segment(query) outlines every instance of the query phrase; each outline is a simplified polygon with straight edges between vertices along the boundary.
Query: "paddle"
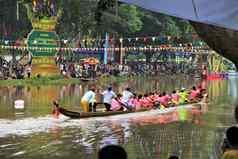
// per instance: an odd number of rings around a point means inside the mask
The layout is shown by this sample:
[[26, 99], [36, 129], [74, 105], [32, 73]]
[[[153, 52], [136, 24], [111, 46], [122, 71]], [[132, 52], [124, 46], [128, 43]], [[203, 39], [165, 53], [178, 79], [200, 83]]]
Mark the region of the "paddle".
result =
[[130, 111], [134, 110], [133, 109], [133, 108], [130, 107], [121, 102], [122, 101], [117, 100], [122, 106]]

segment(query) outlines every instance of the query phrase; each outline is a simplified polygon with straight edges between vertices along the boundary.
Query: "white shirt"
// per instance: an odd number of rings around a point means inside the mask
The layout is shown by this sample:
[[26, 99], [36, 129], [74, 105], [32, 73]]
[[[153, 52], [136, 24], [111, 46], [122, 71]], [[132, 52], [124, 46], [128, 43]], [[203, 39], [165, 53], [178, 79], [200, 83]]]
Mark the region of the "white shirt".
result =
[[82, 98], [82, 100], [87, 101], [89, 103], [94, 102], [96, 94], [92, 91], [90, 90], [87, 92], [86, 92]]
[[102, 94], [103, 96], [103, 102], [106, 103], [111, 104], [113, 97], [116, 97], [116, 94], [112, 91], [105, 90]]
[[125, 90], [124, 92], [123, 90], [122, 97], [122, 102], [124, 103], [128, 103], [129, 99], [133, 97], [134, 95], [129, 91]]
[[64, 65], [62, 64], [60, 64], [60, 70], [63, 70], [64, 69]]

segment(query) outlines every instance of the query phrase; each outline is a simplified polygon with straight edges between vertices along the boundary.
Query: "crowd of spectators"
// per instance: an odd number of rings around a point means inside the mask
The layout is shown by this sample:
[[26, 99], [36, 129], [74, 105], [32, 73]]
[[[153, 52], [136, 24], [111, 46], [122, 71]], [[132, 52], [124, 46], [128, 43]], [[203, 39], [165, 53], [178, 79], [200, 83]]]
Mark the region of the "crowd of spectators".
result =
[[[163, 74], [164, 75], [170, 75], [181, 74], [190, 75], [201, 74], [201, 70], [199, 66], [195, 65], [191, 65], [190, 63], [162, 62], [155, 62], [151, 63], [141, 62], [128, 62], [125, 64], [112, 63], [106, 64], [99, 63], [97, 64], [92, 64], [84, 63], [83, 61], [79, 61], [67, 60], [63, 58], [57, 58], [55, 61], [60, 71], [61, 75], [72, 78], [96, 78], [102, 76], [111, 76], [109, 75], [118, 76], [122, 76], [126, 75], [131, 76], [146, 75], [150, 75], [150, 76]], [[2, 58], [0, 58], [0, 80], [7, 79], [22, 79], [27, 77], [31, 77], [31, 65], [27, 64], [22, 64], [18, 62], [13, 65], [8, 62]]]
[[101, 76], [105, 76], [109, 75], [118, 76], [127, 75], [131, 76], [142, 75], [151, 75], [151, 76], [160, 74], [167, 75], [183, 74], [190, 75], [201, 74], [201, 70], [198, 66], [189, 64], [185, 64], [167, 63], [166, 62], [160, 63], [139, 63], [115, 64], [100, 64], [94, 65], [82, 63], [64, 62], [59, 62], [58, 66], [62, 75], [66, 76], [66, 75], [71, 77], [74, 78], [82, 78], [80, 77], [89, 78], [95, 78]]
[[0, 58], [0, 80], [15, 79], [24, 79], [26, 77], [30, 78], [31, 74], [31, 65], [29, 64], [24, 65], [24, 64], [19, 63], [19, 62], [12, 64], [11, 63], [7, 61], [2, 58]]

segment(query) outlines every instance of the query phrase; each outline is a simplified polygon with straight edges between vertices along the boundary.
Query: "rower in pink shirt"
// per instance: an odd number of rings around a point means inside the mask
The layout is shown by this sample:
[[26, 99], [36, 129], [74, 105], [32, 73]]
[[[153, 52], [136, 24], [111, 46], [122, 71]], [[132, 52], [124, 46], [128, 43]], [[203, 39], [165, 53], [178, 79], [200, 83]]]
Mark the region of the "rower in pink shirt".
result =
[[147, 97], [146, 98], [147, 106], [150, 108], [152, 108], [154, 104], [154, 103], [151, 97], [149, 96]]
[[148, 95], [146, 93], [142, 99], [142, 103], [143, 107], [148, 108], [151, 106], [151, 103], [148, 99]]
[[190, 97], [190, 100], [196, 99], [198, 96], [198, 92], [200, 91], [196, 90], [196, 88], [197, 87], [193, 86], [192, 90], [189, 97]]
[[166, 107], [168, 106], [170, 99], [171, 99], [169, 95], [167, 95], [165, 94], [167, 93], [163, 92], [161, 100], [161, 104]]
[[128, 102], [128, 105], [132, 107], [133, 108], [137, 107], [136, 106], [137, 98], [135, 97], [131, 98], [130, 98]]
[[162, 101], [162, 95], [161, 94], [156, 97], [156, 101], [157, 103], [161, 103]]
[[122, 105], [121, 104], [121, 98], [120, 100], [121, 96], [122, 95], [118, 94], [117, 97], [112, 99], [111, 106], [111, 110], [114, 111], [122, 111], [123, 109]]
[[136, 110], [138, 110], [142, 109], [143, 105], [143, 102], [142, 95], [138, 95], [138, 98], [136, 102]]
[[171, 98], [173, 104], [174, 103], [176, 105], [180, 104], [179, 103], [179, 95], [180, 94], [176, 93], [176, 91], [173, 91], [171, 96], [172, 100]]
[[150, 94], [147, 98], [152, 105], [152, 107], [155, 103], [155, 97], [153, 93], [150, 93]]

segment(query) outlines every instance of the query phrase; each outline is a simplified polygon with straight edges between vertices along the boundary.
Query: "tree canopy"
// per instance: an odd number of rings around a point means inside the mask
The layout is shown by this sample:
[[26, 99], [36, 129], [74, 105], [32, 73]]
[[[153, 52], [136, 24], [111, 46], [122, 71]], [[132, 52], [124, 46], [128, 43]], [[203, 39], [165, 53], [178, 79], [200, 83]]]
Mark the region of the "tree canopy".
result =
[[[125, 4], [117, 4], [115, 0], [86, 1], [84, 0], [55, 0], [54, 3], [56, 9], [61, 11], [59, 15], [55, 14], [53, 9], [40, 12], [41, 14], [37, 14], [37, 7], [34, 8], [33, 0], [19, 0], [19, 20], [16, 19], [17, 9], [14, 8], [15, 4], [10, 4], [15, 10], [4, 10], [4, 14], [0, 14], [1, 18], [0, 27], [1, 32], [0, 36], [5, 38], [7, 35], [8, 37], [21, 38], [26, 37], [26, 34], [30, 32], [31, 28], [31, 18], [29, 18], [29, 8], [27, 10], [26, 4], [31, 7], [30, 11], [34, 14], [32, 17], [40, 17], [44, 12], [49, 18], [49, 14], [61, 17], [58, 17], [58, 22], [56, 26], [56, 31], [62, 39], [74, 40], [86, 37], [93, 38], [100, 37], [104, 37], [106, 31], [118, 37], [127, 37], [146, 36], [163, 35], [183, 37], [184, 42], [191, 40], [191, 33], [194, 32], [189, 22], [176, 18], [161, 14], [155, 13], [133, 6]], [[13, 0], [16, 4], [17, 0]], [[10, 34], [2, 34], [7, 32]]]

